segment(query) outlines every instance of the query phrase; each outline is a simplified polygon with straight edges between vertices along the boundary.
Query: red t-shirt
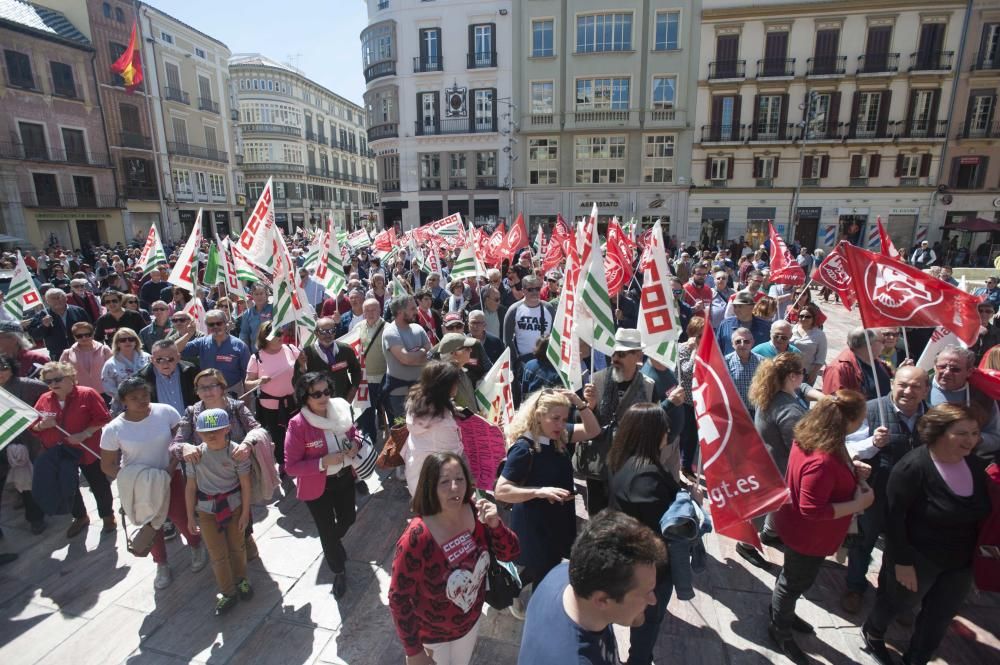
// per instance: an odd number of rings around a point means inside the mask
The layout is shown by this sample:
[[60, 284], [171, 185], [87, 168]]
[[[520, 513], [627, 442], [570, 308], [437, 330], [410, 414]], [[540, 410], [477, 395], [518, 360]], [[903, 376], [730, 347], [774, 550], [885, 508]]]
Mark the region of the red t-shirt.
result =
[[[393, 563], [389, 593], [389, 605], [397, 631], [408, 657], [422, 653], [423, 645], [456, 640], [469, 632], [480, 617], [486, 590], [485, 575], [490, 563], [486, 527], [477, 520], [473, 533], [464, 532], [442, 546], [436, 542], [421, 517], [414, 517], [398, 541]], [[518, 537], [503, 524], [490, 532], [494, 554], [500, 561], [511, 561], [519, 555]]]
[[785, 479], [790, 491], [791, 503], [783, 505], [776, 514], [776, 526], [778, 534], [786, 545], [801, 554], [811, 556], [828, 556], [834, 554], [843, 542], [850, 524], [851, 515], [834, 519], [833, 504], [852, 501], [857, 483], [853, 471], [844, 460], [828, 453], [817, 452], [805, 453], [795, 441], [790, 452]]
[[685, 302], [690, 305], [694, 305], [696, 300], [703, 300], [706, 305], [712, 301], [713, 297], [713, 291], [710, 286], [704, 285], [700, 288], [689, 282], [682, 287], [685, 293]]

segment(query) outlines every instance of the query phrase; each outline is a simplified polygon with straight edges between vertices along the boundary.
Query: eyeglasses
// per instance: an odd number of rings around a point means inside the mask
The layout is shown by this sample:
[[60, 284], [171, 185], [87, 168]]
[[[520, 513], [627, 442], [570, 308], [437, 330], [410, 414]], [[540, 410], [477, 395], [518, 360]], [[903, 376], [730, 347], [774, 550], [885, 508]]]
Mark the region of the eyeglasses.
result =
[[802, 320], [809, 319], [813, 319], [814, 317], [810, 314], [805, 314], [805, 313], [799, 315], [799, 319]]
[[538, 287], [532, 287], [528, 288], [525, 288], [525, 291], [529, 293], [536, 293], [540, 292], [541, 289]]
[[963, 372], [966, 368], [955, 365], [935, 365], [935, 370], [938, 372], [943, 372], [947, 371], [952, 372]]
[[179, 358], [165, 357], [161, 357], [159, 358], [155, 358], [153, 362], [161, 365], [165, 364], [169, 364], [178, 362]]
[[77, 339], [81, 339], [90, 338], [94, 337], [92, 332], [86, 332], [84, 333], [80, 333], [74, 334], [74, 338]]
[[321, 391], [311, 391], [307, 393], [308, 397], [315, 399], [320, 399], [325, 396], [325, 397], [329, 397], [333, 395], [333, 391], [328, 388]]
[[118, 304], [121, 302], [120, 299], [109, 299], [102, 301], [102, 304], [106, 305], [111, 304]]
[[213, 321], [211, 322], [206, 322], [206, 326], [209, 328], [223, 327], [226, 323], [223, 321]]
[[118, 341], [119, 344], [130, 343], [135, 344], [133, 343], [138, 343], [138, 340], [134, 338], [128, 337], [124, 338], [120, 338]]
[[46, 385], [53, 385], [61, 382], [65, 377], [63, 376], [44, 378], [43, 381]]
[[318, 328], [317, 333], [321, 335], [334, 335], [336, 332], [336, 328]]
[[212, 384], [204, 384], [196, 386], [196, 391], [207, 391], [217, 389], [221, 390], [224, 386], [218, 383], [214, 383]]
[[170, 319], [172, 323], [189, 323], [191, 319], [184, 317], [175, 317], [177, 318], [172, 318]]
[[750, 340], [747, 340], [739, 339], [734, 341], [731, 343], [735, 346], [752, 345], [754, 341]]
[[152, 312], [157, 312], [168, 311], [168, 308], [164, 307], [156, 307], [152, 308]]
[[781, 334], [772, 334], [771, 339], [778, 341], [786, 341], [790, 340], [790, 336]]
[[883, 337], [899, 337], [900, 333], [896, 332], [883, 332]]

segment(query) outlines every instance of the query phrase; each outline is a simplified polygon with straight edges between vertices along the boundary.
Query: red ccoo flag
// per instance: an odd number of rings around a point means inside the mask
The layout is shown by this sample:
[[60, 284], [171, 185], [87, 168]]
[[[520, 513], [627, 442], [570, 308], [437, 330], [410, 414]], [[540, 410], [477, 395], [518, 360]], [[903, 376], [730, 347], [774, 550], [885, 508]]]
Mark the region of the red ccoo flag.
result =
[[141, 46], [138, 39], [137, 21], [133, 26], [128, 46], [118, 59], [111, 65], [112, 71], [122, 77], [126, 90], [132, 92], [141, 84], [144, 78], [141, 61]]
[[846, 261], [839, 245], [829, 252], [822, 262], [815, 268], [812, 274], [812, 280], [836, 292], [845, 307], [850, 310], [855, 301], [851, 280], [851, 276], [847, 270]]
[[944, 327], [952, 332], [967, 345], [972, 346], [978, 339], [980, 324], [977, 307], [980, 299], [904, 263], [842, 242], [839, 249], [844, 254], [846, 267], [851, 277], [851, 287], [856, 296], [863, 325], [867, 328], [890, 327]]
[[891, 238], [883, 226], [881, 220], [880, 216], [876, 218], [877, 229], [880, 237], [881, 253], [883, 255], [895, 259], [900, 259], [900, 254], [893, 244]]
[[715, 529], [722, 535], [760, 547], [756, 531], [749, 523], [750, 519], [776, 510], [790, 499], [782, 476], [766, 449], [735, 388], [711, 327], [706, 325], [695, 359], [692, 397], [695, 407], [703, 469]]
[[782, 237], [776, 233], [773, 224], [769, 223], [770, 255], [770, 269], [771, 273], [770, 284], [786, 284], [797, 285], [805, 283], [805, 275], [802, 267], [798, 265], [788, 249]]
[[500, 224], [489, 237], [486, 245], [487, 261], [490, 265], [494, 265], [498, 266], [502, 263], [503, 255], [503, 248], [506, 237], [505, 227], [503, 221]]

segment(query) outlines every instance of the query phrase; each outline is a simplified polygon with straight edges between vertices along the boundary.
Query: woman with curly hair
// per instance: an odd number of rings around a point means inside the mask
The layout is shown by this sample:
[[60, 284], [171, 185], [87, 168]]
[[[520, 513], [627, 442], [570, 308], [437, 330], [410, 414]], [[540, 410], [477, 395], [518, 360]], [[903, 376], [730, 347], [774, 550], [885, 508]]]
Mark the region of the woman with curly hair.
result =
[[[596, 436], [601, 430], [593, 411], [597, 397], [592, 385], [587, 385], [582, 399], [570, 390], [546, 388], [528, 396], [519, 408], [506, 432], [509, 444], [506, 461], [496, 484], [495, 493], [497, 500], [513, 504], [511, 524], [521, 543], [521, 553], [518, 563], [525, 568], [521, 576], [523, 584], [539, 583], [549, 571], [567, 557], [576, 535], [575, 496], [570, 444]], [[582, 423], [574, 424], [577, 413]], [[515, 605], [515, 617], [522, 610]]]
[[421, 468], [426, 457], [435, 452], [452, 452], [462, 456], [464, 452], [457, 423], [455, 419], [456, 409], [453, 399], [457, 393], [462, 370], [451, 362], [431, 361], [424, 366], [419, 380], [409, 391], [406, 402], [406, 423], [410, 433], [402, 453], [408, 490], [414, 496]]
[[794, 319], [795, 323], [790, 343], [799, 349], [802, 356], [803, 364], [807, 372], [806, 383], [811, 385], [815, 380], [826, 359], [828, 344], [825, 332], [820, 328], [822, 313], [816, 305], [812, 302], [799, 305], [789, 311], [789, 321]]
[[[661, 538], [660, 518], [672, 505], [680, 488], [671, 473], [660, 463], [661, 451], [668, 445], [669, 425], [665, 411], [661, 406], [651, 403], [639, 403], [630, 407], [622, 417], [608, 456], [610, 507], [637, 519]], [[652, 653], [673, 587], [669, 565], [665, 563], [656, 570], [655, 603], [646, 606], [645, 620], [641, 626], [631, 628], [628, 665], [649, 665], [652, 661]]]
[[795, 663], [810, 662], [794, 639], [793, 632], [814, 633], [813, 627], [794, 613], [797, 600], [813, 585], [824, 560], [838, 550], [847, 534], [852, 516], [867, 509], [874, 501], [874, 493], [864, 481], [870, 475], [871, 467], [859, 461], [853, 461], [845, 445], [846, 436], [860, 427], [866, 417], [866, 399], [856, 391], [839, 390], [833, 395], [822, 399], [794, 426], [794, 444], [788, 457], [786, 479], [791, 499], [774, 514], [775, 527], [785, 546], [783, 566], [775, 584], [769, 609], [770, 619], [768, 632], [783, 654]]
[[774, 321], [778, 308], [778, 304], [776, 299], [770, 296], [763, 296], [755, 305], [752, 312], [754, 317], [760, 318], [766, 321]]

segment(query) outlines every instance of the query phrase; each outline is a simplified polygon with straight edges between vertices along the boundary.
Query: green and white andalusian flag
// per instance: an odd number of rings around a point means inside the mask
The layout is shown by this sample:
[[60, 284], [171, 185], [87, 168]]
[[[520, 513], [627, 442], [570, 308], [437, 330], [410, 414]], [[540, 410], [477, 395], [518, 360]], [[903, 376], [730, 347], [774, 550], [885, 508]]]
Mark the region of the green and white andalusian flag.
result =
[[510, 356], [510, 349], [506, 348], [477, 386], [475, 390], [475, 395], [480, 414], [489, 422], [498, 426], [503, 430], [510, 425], [515, 413], [512, 390], [513, 378]]
[[680, 330], [679, 314], [674, 301], [671, 282], [671, 274], [668, 268], [661, 222], [657, 221], [651, 229], [649, 244], [642, 257], [638, 269], [643, 271], [643, 279], [638, 320], [638, 326], [645, 348], [646, 355], [665, 365], [672, 371], [676, 371]]
[[614, 311], [609, 300], [604, 258], [601, 254], [596, 219], [597, 214], [596, 205], [590, 219], [595, 222], [589, 225], [591, 233], [589, 259], [583, 262], [578, 286], [579, 300], [578, 323], [581, 337], [594, 349], [610, 356], [614, 352], [616, 323], [614, 317]]
[[216, 242], [210, 244], [203, 277], [203, 283], [207, 285], [214, 285], [225, 280], [224, 270]]
[[43, 300], [21, 255], [18, 250], [15, 269], [11, 277], [9, 288], [4, 298], [3, 307], [8, 313], [16, 319], [27, 319], [26, 312], [42, 305]]
[[315, 272], [315, 278], [324, 288], [327, 294], [332, 298], [336, 298], [346, 286], [346, 276], [344, 272], [340, 248], [335, 234], [332, 219], [328, 223], [328, 231], [320, 233], [320, 253]]
[[142, 269], [144, 276], [148, 275], [162, 264], [167, 264], [167, 259], [155, 225], [152, 225], [148, 234], [146, 243], [137, 262]]
[[39, 412], [4, 389], [0, 388], [0, 452], [39, 417]]
[[546, 354], [548, 359], [556, 369], [564, 385], [575, 392], [583, 388], [581, 361], [577, 320], [578, 312], [576, 305], [579, 301], [577, 287], [581, 271], [578, 262], [578, 251], [576, 241], [574, 237], [569, 243], [569, 254], [566, 260], [565, 282], [557, 306]]
[[276, 255], [274, 259], [274, 289], [272, 325], [274, 330], [280, 330], [291, 324], [295, 324], [296, 336], [302, 349], [313, 341], [316, 324], [316, 314], [298, 283], [296, 269], [286, 245], [280, 234], [276, 234]]

